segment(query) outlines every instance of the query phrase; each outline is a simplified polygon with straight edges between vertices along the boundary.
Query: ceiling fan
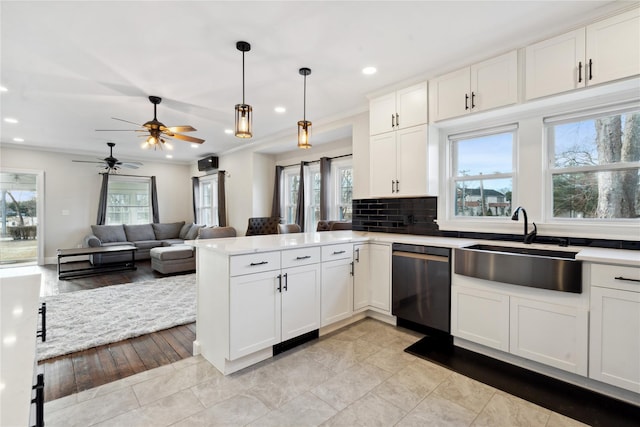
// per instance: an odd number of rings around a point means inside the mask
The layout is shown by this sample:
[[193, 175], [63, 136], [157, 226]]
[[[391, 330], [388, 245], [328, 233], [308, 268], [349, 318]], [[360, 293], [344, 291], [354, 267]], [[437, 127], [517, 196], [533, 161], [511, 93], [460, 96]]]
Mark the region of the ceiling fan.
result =
[[[166, 142], [165, 138], [169, 139], [173, 138], [198, 144], [202, 144], [205, 140], [181, 134], [180, 132], [192, 132], [198, 130], [189, 125], [167, 127], [157, 119], [157, 105], [161, 103], [162, 98], [157, 96], [148, 96], [149, 100], [154, 106], [154, 115], [153, 119], [141, 125], [127, 120], [111, 117], [116, 120], [132, 124], [143, 128], [132, 130], [136, 132], [145, 132], [145, 135], [139, 135], [147, 138], [142, 145], [143, 149], [152, 147], [155, 149], [159, 146], [161, 150]], [[95, 131], [133, 131], [131, 130], [114, 130], [98, 129]], [[173, 148], [167, 144], [167, 148]]]
[[124, 162], [117, 159], [113, 156], [113, 148], [116, 144], [112, 142], [107, 142], [107, 144], [110, 148], [110, 152], [109, 156], [103, 159], [97, 159], [101, 161], [94, 161], [72, 160], [73, 162], [90, 163], [98, 164], [104, 167], [107, 173], [116, 172], [121, 167], [136, 169], [143, 165], [142, 163], [138, 162]]

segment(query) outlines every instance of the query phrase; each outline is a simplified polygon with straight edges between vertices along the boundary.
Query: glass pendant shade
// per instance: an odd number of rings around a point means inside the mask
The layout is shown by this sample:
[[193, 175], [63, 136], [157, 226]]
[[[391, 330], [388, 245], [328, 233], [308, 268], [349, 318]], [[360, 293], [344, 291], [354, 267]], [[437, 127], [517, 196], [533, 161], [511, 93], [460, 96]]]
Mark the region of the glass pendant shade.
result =
[[245, 84], [244, 53], [250, 51], [251, 47], [249, 43], [242, 41], [238, 41], [236, 44], [236, 49], [242, 52], [242, 103], [235, 106], [235, 136], [241, 138], [252, 138], [252, 107], [245, 103]]
[[235, 136], [241, 138], [252, 138], [252, 106], [245, 104], [237, 104], [235, 107]]
[[311, 129], [312, 123], [309, 121], [303, 120], [298, 122], [298, 148], [305, 149], [311, 148], [311, 144], [309, 142], [311, 133]]

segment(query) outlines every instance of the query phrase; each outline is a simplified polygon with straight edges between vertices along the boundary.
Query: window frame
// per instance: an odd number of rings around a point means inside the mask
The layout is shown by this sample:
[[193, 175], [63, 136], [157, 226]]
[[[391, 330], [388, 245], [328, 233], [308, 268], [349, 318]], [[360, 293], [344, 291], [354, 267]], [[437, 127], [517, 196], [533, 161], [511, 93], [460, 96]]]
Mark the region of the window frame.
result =
[[[289, 179], [300, 176], [300, 167], [296, 164], [295, 166], [285, 167], [282, 172], [281, 185], [282, 190], [281, 195], [282, 220], [283, 219], [285, 223], [295, 223], [295, 214], [297, 207], [297, 200], [290, 200], [290, 194], [288, 186]], [[289, 207], [293, 208], [291, 211], [294, 218], [288, 218], [289, 211]], [[298, 179], [298, 186], [299, 184], [299, 177]]]
[[640, 108], [637, 103], [624, 103], [615, 105], [577, 111], [543, 118], [543, 153], [545, 157], [544, 184], [543, 194], [544, 198], [544, 217], [545, 223], [558, 225], [567, 224], [576, 225], [580, 224], [589, 225], [621, 225], [627, 223], [637, 223], [640, 218], [593, 218], [559, 217], [554, 216], [554, 196], [553, 179], [554, 175], [597, 172], [609, 172], [633, 169], [640, 171], [640, 162], [619, 162], [600, 165], [596, 165], [565, 167], [555, 167], [555, 139], [553, 134], [554, 126], [581, 121], [592, 120], [602, 117], [636, 111], [640, 114]]
[[[218, 203], [218, 179], [217, 174], [211, 174], [199, 178], [199, 200], [197, 216], [199, 223], [209, 226], [219, 226]], [[207, 186], [211, 186], [211, 200], [207, 207], [205, 201], [205, 190]], [[204, 211], [210, 211], [212, 223], [210, 224], [204, 221]]]
[[[110, 175], [109, 178], [107, 192], [107, 202], [105, 220], [105, 225], [118, 225], [122, 224], [131, 225], [135, 225], [148, 224], [153, 222], [153, 209], [151, 197], [151, 177], [138, 177], [128, 176]], [[131, 222], [132, 216], [135, 212], [130, 210], [133, 208], [137, 210], [145, 207], [145, 205], [132, 205], [129, 201], [128, 205], [119, 206], [111, 204], [112, 184], [134, 183], [136, 184], [145, 183], [147, 187], [147, 203], [146, 207], [148, 214], [146, 218], [141, 221], [135, 221]], [[110, 209], [117, 208], [126, 208], [126, 213], [128, 217], [127, 221], [122, 220], [125, 212], [115, 212]], [[120, 215], [120, 221], [115, 222], [111, 221], [111, 216], [116, 214]], [[139, 210], [137, 214], [139, 217]]]
[[[340, 218], [340, 209], [343, 205], [341, 202], [341, 194], [342, 190], [341, 185], [341, 176], [340, 171], [350, 169], [352, 178], [351, 189], [351, 205], [352, 207], [353, 195], [353, 162], [351, 158], [348, 159], [332, 160], [331, 167], [331, 183], [332, 181], [331, 195], [330, 199], [331, 203], [329, 210], [331, 217], [330, 219], [341, 220], [350, 220], [353, 218], [345, 219]], [[352, 211], [350, 215], [354, 215]]]

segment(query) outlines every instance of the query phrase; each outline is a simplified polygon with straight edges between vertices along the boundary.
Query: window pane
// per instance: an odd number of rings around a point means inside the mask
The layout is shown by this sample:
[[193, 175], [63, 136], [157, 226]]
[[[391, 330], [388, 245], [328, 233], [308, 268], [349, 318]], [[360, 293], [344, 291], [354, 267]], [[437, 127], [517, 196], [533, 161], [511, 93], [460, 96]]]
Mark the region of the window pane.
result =
[[151, 222], [150, 191], [150, 181], [135, 179], [128, 180], [121, 177], [110, 177], [107, 195], [107, 213], [106, 224], [143, 224]]
[[640, 161], [640, 112], [610, 115], [597, 118], [555, 125], [552, 129], [554, 166], [557, 168], [602, 165], [624, 162]]
[[496, 179], [468, 181], [459, 181], [456, 183], [455, 198], [455, 216], [511, 216], [512, 179], [508, 179]]
[[508, 173], [512, 172], [513, 166], [513, 133], [509, 132], [468, 139], [454, 141], [454, 149], [456, 154], [457, 164], [454, 168], [456, 176], [474, 176], [501, 173]]
[[626, 170], [553, 174], [553, 217], [568, 218], [640, 218], [640, 171], [636, 169]]

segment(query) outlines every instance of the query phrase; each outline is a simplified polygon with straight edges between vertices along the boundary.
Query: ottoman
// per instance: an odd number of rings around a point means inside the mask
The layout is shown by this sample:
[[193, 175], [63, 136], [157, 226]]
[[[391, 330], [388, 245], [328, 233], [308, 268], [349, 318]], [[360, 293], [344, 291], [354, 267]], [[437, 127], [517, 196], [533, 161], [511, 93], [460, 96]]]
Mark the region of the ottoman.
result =
[[194, 271], [196, 267], [194, 248], [188, 245], [176, 245], [172, 246], [151, 248], [150, 253], [151, 263], [152, 269], [164, 274], [178, 273], [181, 272]]

